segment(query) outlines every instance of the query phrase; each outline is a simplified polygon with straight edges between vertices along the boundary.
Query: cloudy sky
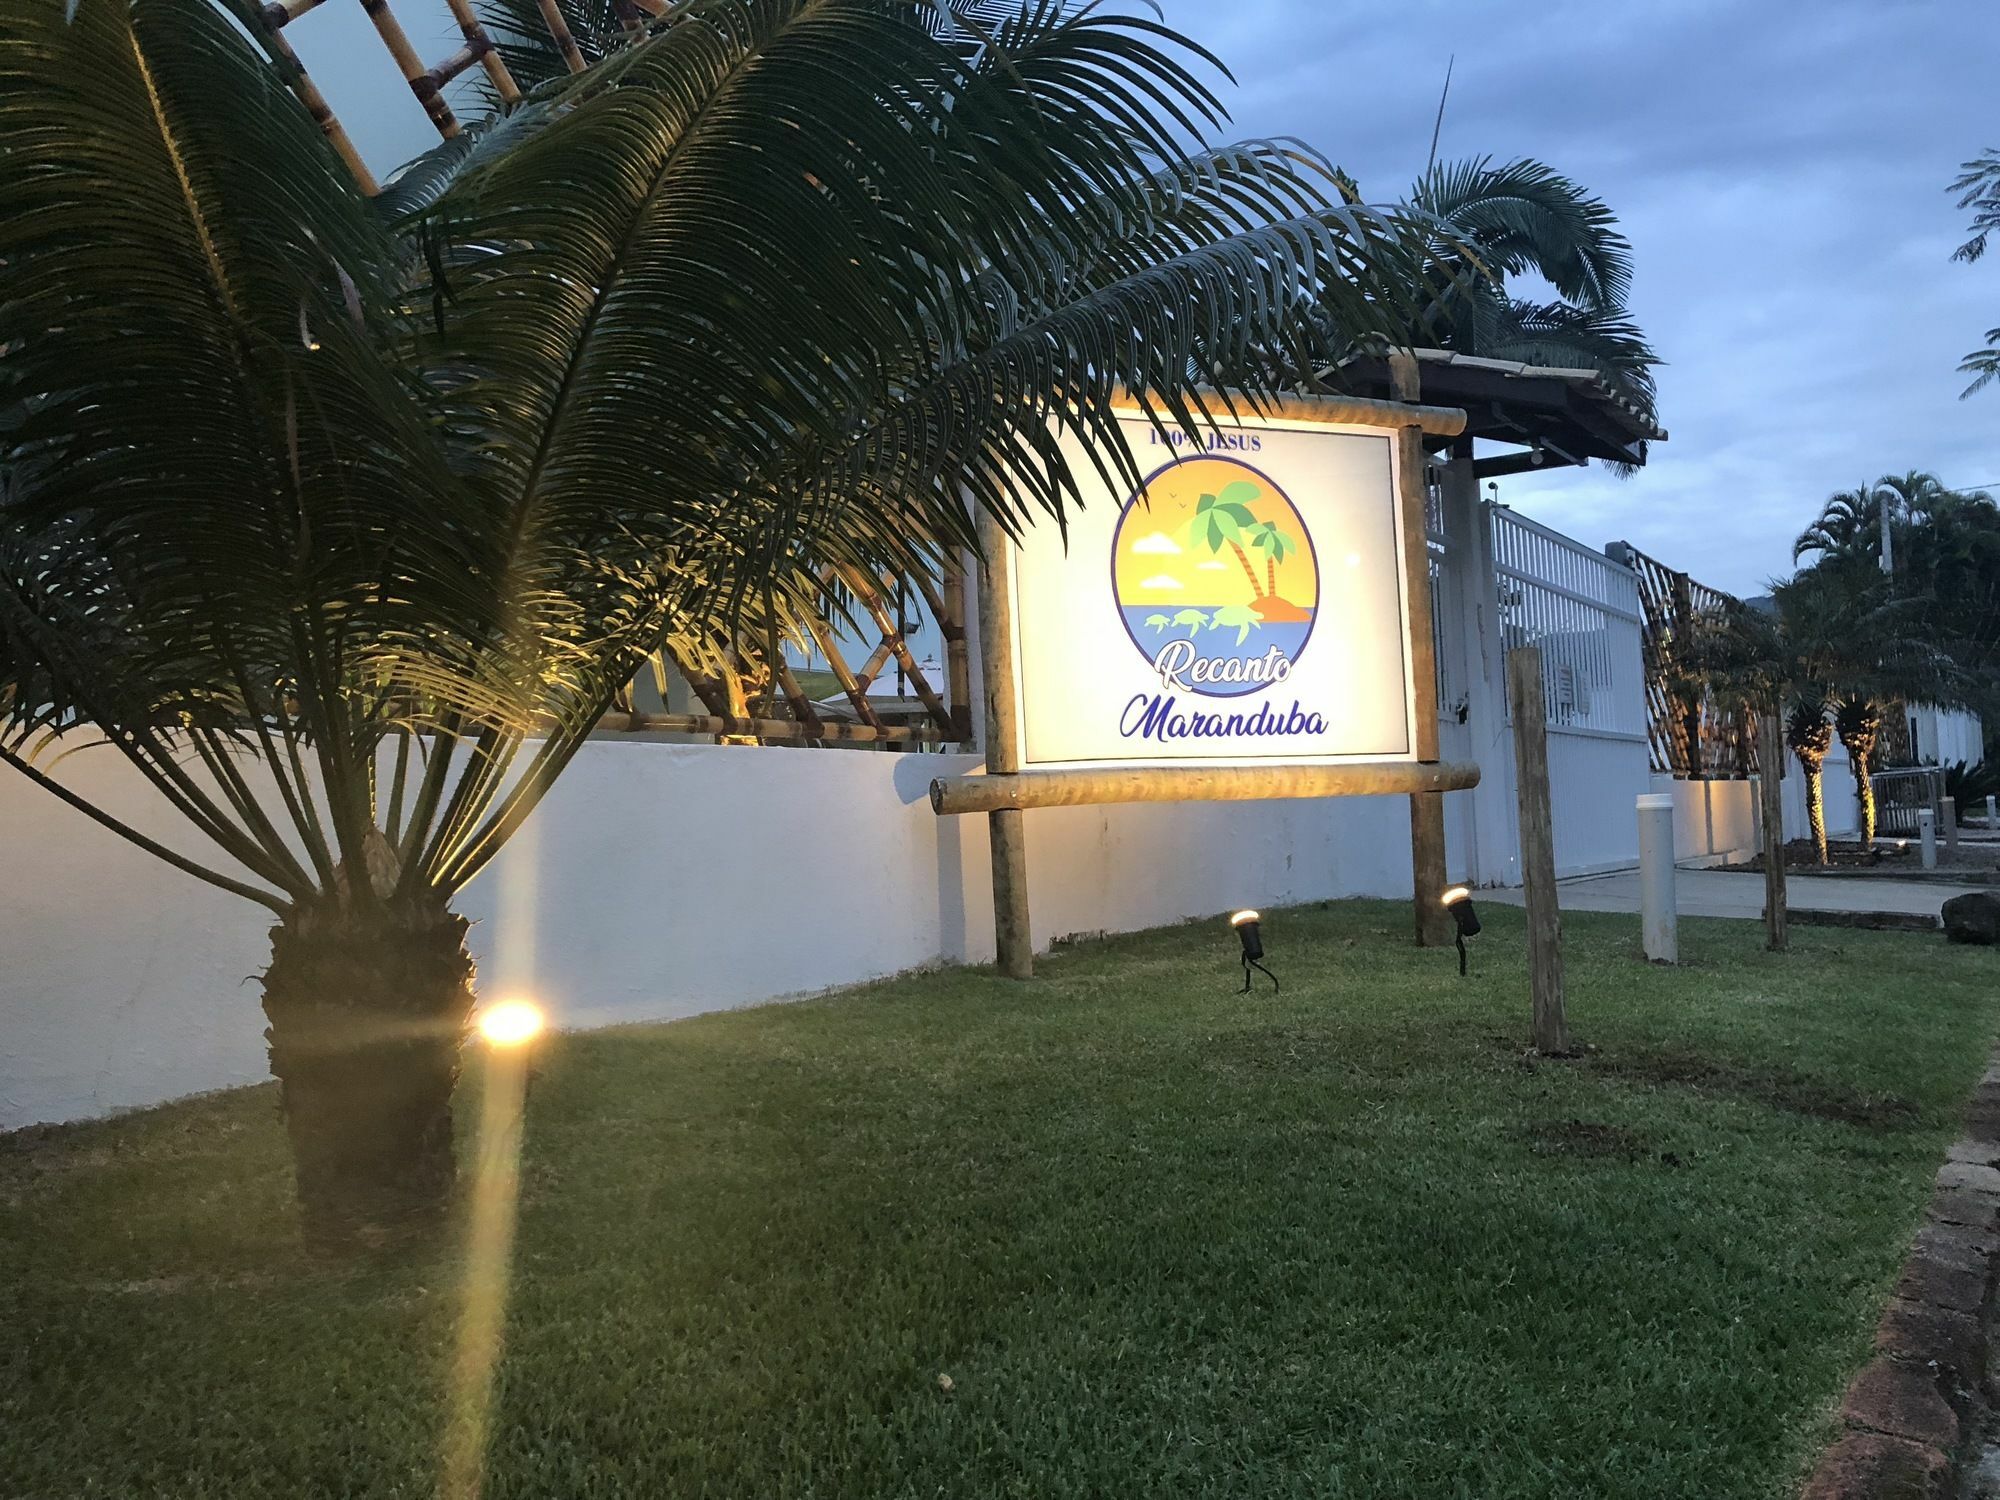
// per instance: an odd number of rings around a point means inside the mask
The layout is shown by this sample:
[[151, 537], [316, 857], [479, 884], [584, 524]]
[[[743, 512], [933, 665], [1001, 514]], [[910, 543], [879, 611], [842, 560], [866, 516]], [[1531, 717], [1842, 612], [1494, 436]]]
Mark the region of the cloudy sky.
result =
[[[1301, 135], [1343, 164], [1375, 199], [1398, 197], [1424, 164], [1447, 51], [1457, 55], [1440, 154], [1539, 157], [1600, 193], [1617, 212], [1637, 252], [1635, 311], [1668, 363], [1659, 376], [1662, 417], [1672, 436], [1634, 480], [1574, 469], [1502, 481], [1501, 499], [1595, 546], [1621, 537], [1717, 586], [1746, 593], [1789, 567], [1789, 543], [1829, 493], [1886, 472], [1925, 467], [1958, 486], [2000, 481], [2000, 388], [1961, 403], [1956, 362], [2000, 316], [2000, 259], [1969, 268], [1949, 262], [1965, 217], [1943, 190], [1961, 161], [2000, 139], [1992, 82], [2000, 57], [2000, 4], [1979, 0], [1661, 0], [1643, 5], [1557, 0], [1521, 5], [1445, 0], [1370, 7], [1341, 0], [1163, 0], [1167, 20], [1219, 54], [1240, 81], [1229, 94], [1236, 135]], [[384, 171], [428, 143], [428, 127], [356, 7], [327, 5], [300, 21], [294, 41], [367, 157]], [[418, 43], [428, 59], [451, 51], [442, 24]], [[403, 7], [405, 24], [422, 36], [422, 3]]]

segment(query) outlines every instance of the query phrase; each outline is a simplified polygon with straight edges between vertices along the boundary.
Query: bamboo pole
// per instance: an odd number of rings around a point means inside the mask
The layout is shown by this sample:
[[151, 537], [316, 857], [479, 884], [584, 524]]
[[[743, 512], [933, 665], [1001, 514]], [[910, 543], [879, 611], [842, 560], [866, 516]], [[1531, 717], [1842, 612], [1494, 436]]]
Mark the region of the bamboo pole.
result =
[[[1394, 353], [1388, 358], [1393, 390], [1406, 419], [1395, 435], [1396, 488], [1402, 532], [1416, 755], [1418, 762], [1436, 763], [1440, 755], [1437, 701], [1437, 672], [1429, 571], [1423, 427], [1409, 423], [1407, 413], [1421, 410], [1418, 365], [1413, 354]], [[1442, 946], [1453, 940], [1453, 922], [1441, 899], [1448, 885], [1442, 793], [1415, 792], [1409, 803], [1413, 882], [1414, 939], [1419, 946]]]
[[537, 0], [538, 6], [551, 36], [564, 60], [569, 72], [574, 74], [584, 72], [587, 66], [557, 5], [554, 0]]
[[827, 661], [830, 670], [864, 724], [880, 727], [881, 720], [866, 695], [866, 686], [849, 668], [824, 620], [815, 613], [807, 618], [807, 629]]
[[448, 139], [456, 136], [461, 128], [439, 86], [412, 46], [386, 0], [361, 0], [361, 7], [371, 20], [400, 73], [442, 137]]
[[263, 8], [263, 16], [269, 26], [274, 30], [280, 29], [319, 5], [323, 0], [274, 0]]
[[825, 722], [811, 698], [807, 695], [787, 662], [781, 656], [778, 662], [778, 678], [780, 687], [796, 719], [809, 731], [808, 738], [825, 738], [819, 732]]
[[892, 617], [879, 592], [867, 586], [867, 580], [850, 571], [846, 578], [883, 636], [883, 641], [903, 669], [913, 689], [942, 730], [948, 735], [953, 727], [950, 708], [931, 686], [909, 650], [899, 621]]
[[[1016, 694], [1011, 586], [1012, 542], [990, 512], [981, 511], [979, 527], [983, 564], [979, 603], [981, 660], [985, 705], [985, 766], [990, 780], [1018, 777], [1021, 769], [1018, 698]], [[1019, 808], [997, 807], [988, 813], [997, 959], [1000, 971], [1009, 978], [1027, 979], [1033, 976], [1033, 943], [1029, 903], [1024, 814]]]
[[440, 88], [457, 78], [481, 58], [487, 49], [479, 44], [468, 44], [431, 69], [428, 76], [434, 86]]
[[272, 52], [289, 72], [289, 86], [346, 166], [364, 196], [375, 197], [380, 191], [378, 183], [363, 161], [324, 97], [313, 83], [302, 62], [277, 29], [274, 25], [266, 31], [266, 40]]
[[1765, 915], [1768, 950], [1781, 953], [1788, 948], [1788, 918], [1784, 848], [1782, 794], [1783, 741], [1777, 714], [1766, 712], [1757, 716], [1762, 845], [1765, 871]]
[[952, 713], [952, 721], [960, 742], [969, 747], [972, 741], [969, 654], [966, 626], [966, 601], [965, 578], [959, 552], [955, 548], [944, 573], [938, 618], [946, 646], [946, 689]]
[[922, 726], [856, 725], [824, 720], [813, 723], [789, 720], [713, 715], [620, 712], [605, 715], [598, 727], [623, 732], [654, 731], [786, 741], [822, 740], [861, 743], [911, 743], [937, 739], [936, 731]]
[[521, 91], [475, 14], [469, 0], [447, 0], [448, 5], [467, 43], [476, 48], [484, 47], [480, 61], [492, 83], [504, 102], [511, 104], [520, 101]]
[[1147, 802], [1269, 800], [1461, 790], [1478, 784], [1480, 768], [1474, 763], [1422, 763], [1397, 761], [1337, 764], [1218, 767], [1172, 766], [1031, 770], [1010, 774], [969, 775], [934, 779], [929, 793], [935, 813], [948, 816], [1012, 809]]
[[1556, 884], [1547, 748], [1546, 704], [1540, 648], [1524, 645], [1508, 653], [1507, 672], [1516, 756], [1516, 779], [1532, 1005], [1532, 1031], [1534, 1048], [1547, 1055], [1564, 1055], [1570, 1051], [1566, 1022], [1560, 910]]

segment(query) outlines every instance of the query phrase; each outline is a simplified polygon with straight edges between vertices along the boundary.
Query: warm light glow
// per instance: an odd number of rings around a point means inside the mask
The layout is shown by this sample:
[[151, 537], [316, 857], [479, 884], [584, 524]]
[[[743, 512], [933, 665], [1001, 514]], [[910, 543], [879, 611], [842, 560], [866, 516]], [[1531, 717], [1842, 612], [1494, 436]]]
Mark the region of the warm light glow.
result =
[[1447, 889], [1440, 898], [1441, 904], [1449, 906], [1468, 899], [1470, 894], [1468, 888], [1462, 885]]
[[1256, 910], [1245, 910], [1234, 913], [1230, 919], [1231, 926], [1240, 926], [1247, 923], [1260, 921], [1260, 915]]
[[478, 1015], [476, 1025], [482, 1039], [495, 1047], [515, 1047], [531, 1041], [544, 1029], [546, 1017], [539, 1007], [526, 1000], [511, 999], [486, 1007]]

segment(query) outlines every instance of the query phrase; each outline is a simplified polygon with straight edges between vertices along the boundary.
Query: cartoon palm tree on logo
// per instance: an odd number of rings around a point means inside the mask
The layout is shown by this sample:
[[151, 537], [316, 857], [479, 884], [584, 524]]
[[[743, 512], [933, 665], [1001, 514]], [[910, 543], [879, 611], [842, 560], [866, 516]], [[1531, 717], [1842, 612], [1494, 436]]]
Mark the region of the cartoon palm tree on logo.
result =
[[[1187, 530], [1189, 543], [1218, 555], [1226, 544], [1236, 557], [1250, 586], [1252, 597], [1249, 607], [1263, 621], [1303, 621], [1309, 617], [1306, 611], [1282, 598], [1277, 591], [1277, 572], [1288, 556], [1299, 550], [1300, 542], [1272, 521], [1259, 521], [1249, 508], [1264, 493], [1256, 483], [1239, 480], [1225, 485], [1217, 495], [1201, 495]], [[1260, 580], [1244, 546], [1263, 552], [1266, 565], [1264, 578]]]
[[1206, 546], [1212, 554], [1219, 554], [1225, 544], [1233, 551], [1250, 584], [1253, 598], [1262, 593], [1253, 567], [1241, 544], [1258, 525], [1248, 506], [1262, 494], [1258, 486], [1246, 481], [1235, 481], [1224, 486], [1219, 495], [1205, 493], [1199, 497], [1195, 513], [1189, 524], [1188, 537], [1191, 545]]
[[1265, 521], [1258, 525], [1250, 539], [1252, 547], [1265, 553], [1266, 565], [1266, 584], [1261, 597], [1275, 599], [1277, 595], [1276, 575], [1278, 568], [1290, 554], [1298, 550], [1299, 543], [1272, 521]]

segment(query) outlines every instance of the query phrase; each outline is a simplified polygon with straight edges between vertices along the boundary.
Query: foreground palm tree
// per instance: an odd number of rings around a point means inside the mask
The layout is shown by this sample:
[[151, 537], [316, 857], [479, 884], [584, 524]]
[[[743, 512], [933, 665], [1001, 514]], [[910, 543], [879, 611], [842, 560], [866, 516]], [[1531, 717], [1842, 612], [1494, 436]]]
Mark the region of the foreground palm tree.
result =
[[[264, 1005], [308, 1236], [331, 1245], [434, 1223], [454, 1179], [450, 1104], [474, 991], [455, 895], [522, 825], [633, 672], [664, 641], [727, 641], [747, 600], [771, 619], [808, 603], [824, 565], [910, 572], [973, 537], [981, 506], [1018, 528], [1076, 493], [1058, 435], [1081, 437], [1097, 466], [1138, 479], [1112, 416], [1121, 389], [1192, 430], [1194, 370], [1260, 399], [1264, 358], [1308, 308], [1362, 337], [1404, 321], [1425, 238], [1412, 221], [1330, 201], [1329, 173], [1291, 147], [1191, 148], [1185, 133], [1219, 118], [1174, 36], [1150, 22], [1034, 4], [1000, 23], [895, 0], [694, 0], [574, 80], [555, 79], [511, 115], [442, 145], [375, 202], [362, 198], [273, 68], [259, 10], [241, 0], [19, 0], [0, 10], [0, 414], [0, 756], [119, 835], [274, 914]], [[116, 747], [185, 821], [197, 850], [155, 841], [64, 787], [49, 755], [94, 734]]]

